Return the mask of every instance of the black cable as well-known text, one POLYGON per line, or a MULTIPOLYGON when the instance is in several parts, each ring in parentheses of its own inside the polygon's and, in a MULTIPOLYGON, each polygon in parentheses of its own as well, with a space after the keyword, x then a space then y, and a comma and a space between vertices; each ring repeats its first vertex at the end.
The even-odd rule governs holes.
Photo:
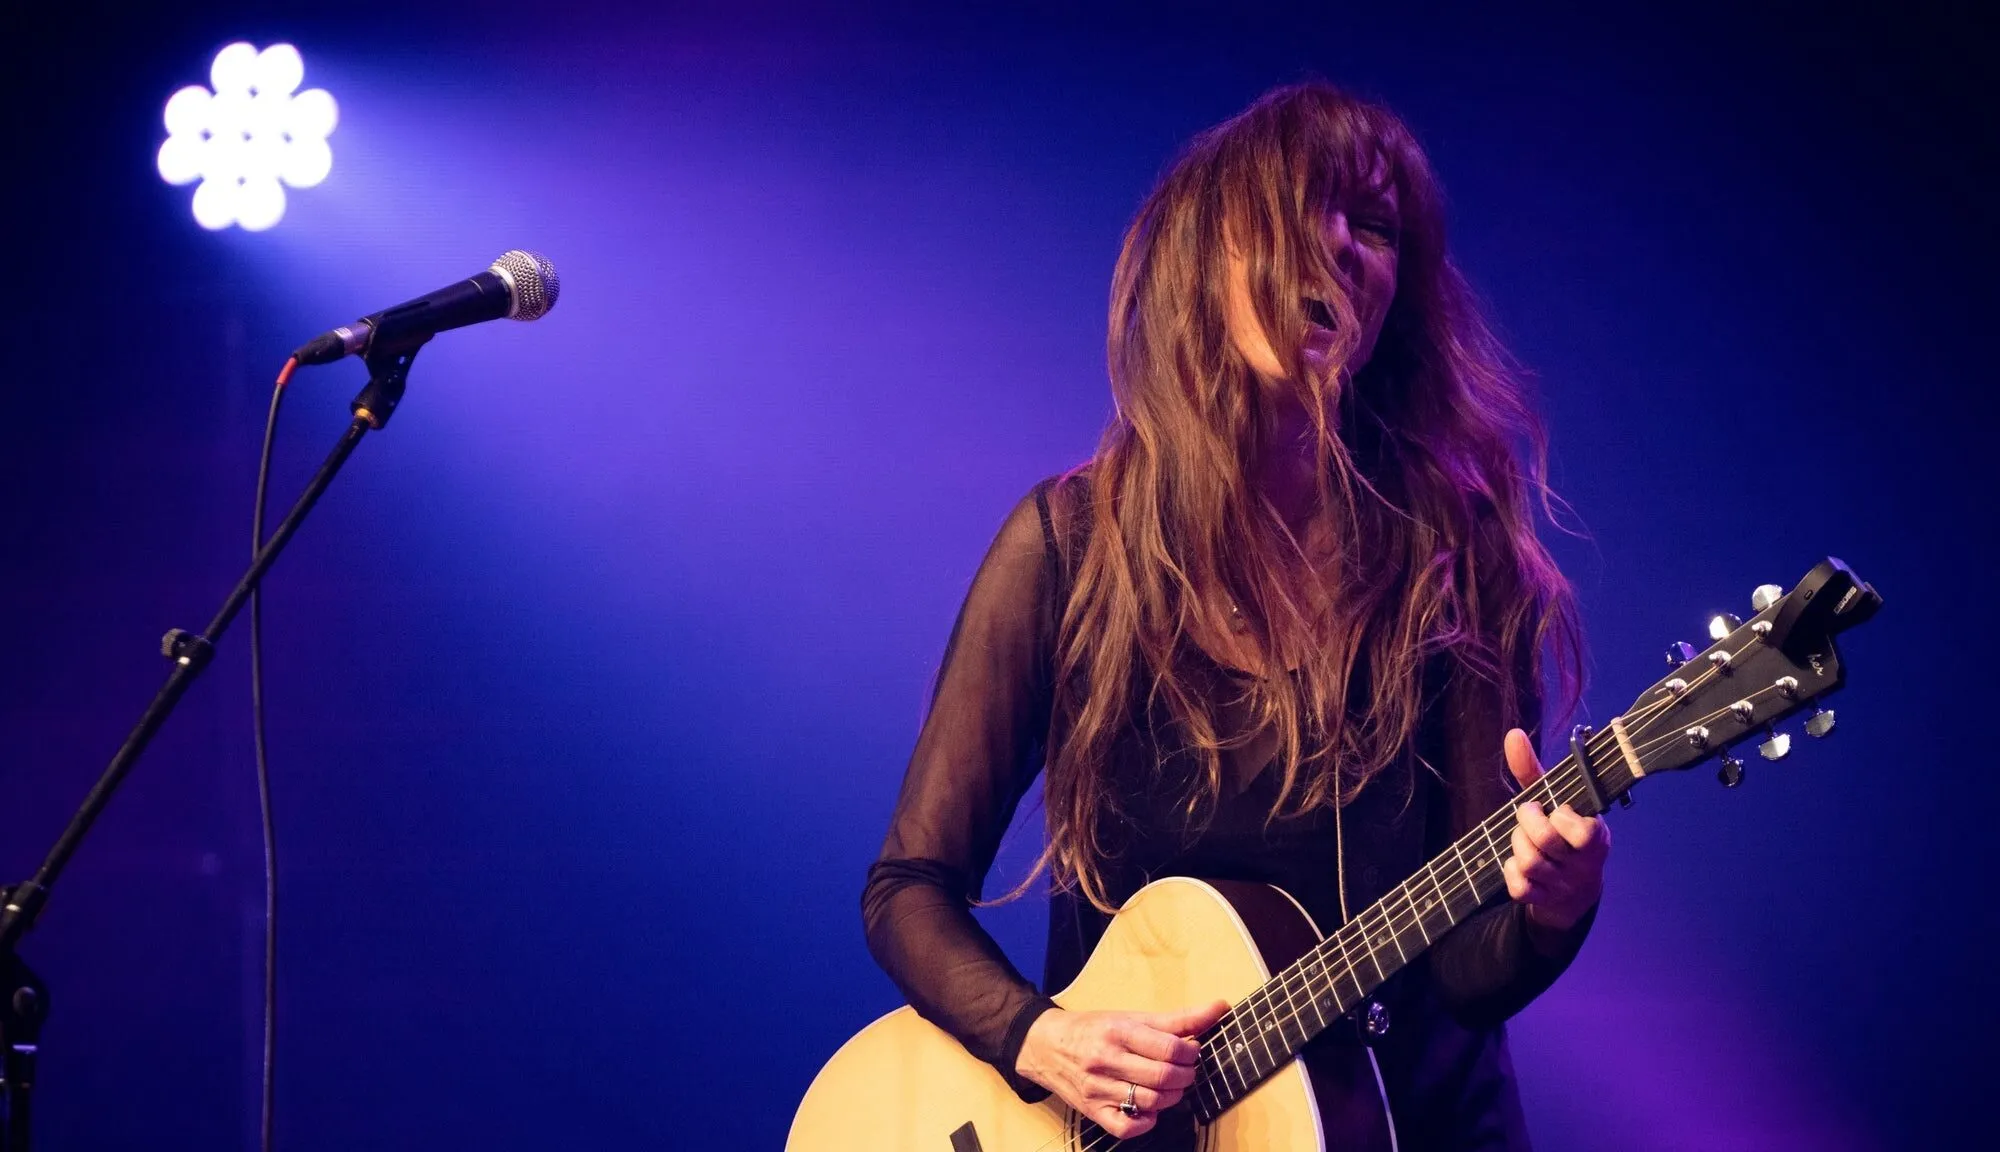
MULTIPOLYGON (((249 602, 249 642, 253 738, 263 840, 265 913, 262 1053, 260 1107, 260 1148, 265 1152, 273 1149, 276 1028, 277 877, 275 835, 267 754, 261 654, 261 587, 252 591, 249 602)), ((297 363, 289 360, 278 377, 269 408, 258 467, 253 514, 253 559, 262 552, 268 479, 279 412, 288 380, 297 363)))

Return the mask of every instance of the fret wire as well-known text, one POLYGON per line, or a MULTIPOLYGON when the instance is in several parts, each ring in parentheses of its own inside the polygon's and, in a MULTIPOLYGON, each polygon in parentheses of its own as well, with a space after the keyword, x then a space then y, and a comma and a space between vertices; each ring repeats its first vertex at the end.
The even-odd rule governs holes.
MULTIPOLYGON (((1436 894, 1431 899, 1432 904, 1442 903, 1442 894, 1437 885, 1437 879, 1432 870, 1433 862, 1427 860, 1423 866, 1422 870, 1425 881, 1436 894)), ((1423 913, 1416 910, 1413 892, 1412 901, 1412 908, 1416 913, 1418 928, 1424 939, 1426 950, 1432 945, 1432 939, 1423 922, 1423 913)))
POLYGON ((1258 1009, 1256 1002, 1266 991, 1261 985, 1245 1003, 1247 1011, 1238 1021, 1238 1035, 1234 1049, 1240 1069, 1247 1066, 1248 1072, 1242 1075, 1246 1090, 1260 1079, 1263 1073, 1258 1064, 1256 1051, 1250 1031, 1251 1022, 1258 1009))
POLYGON ((1373 909, 1364 909, 1360 916, 1356 918, 1362 937, 1360 943, 1365 947, 1367 957, 1377 972, 1376 982, 1377 986, 1387 978, 1387 973, 1383 970, 1379 951, 1370 945, 1369 940, 1370 933, 1367 923, 1367 915, 1373 909))
POLYGON ((1349 1010, 1366 995, 1360 979, 1358 967, 1348 946, 1348 937, 1352 931, 1352 923, 1344 923, 1336 928, 1335 932, 1328 937, 1339 947, 1341 958, 1341 966, 1354 990, 1354 1001, 1346 1005, 1344 1009, 1349 1010))
POLYGON ((1223 1107, 1222 1092, 1227 1091, 1232 1097, 1238 1092, 1247 1088, 1247 1083, 1234 1052, 1233 1039, 1242 1033, 1237 1016, 1240 1006, 1230 1008, 1212 1032, 1209 1043, 1204 1045, 1204 1050, 1214 1058, 1216 1076, 1220 1078, 1222 1089, 1217 1092, 1217 1109, 1223 1107), (1234 1088, 1229 1084, 1229 1077, 1233 1071, 1238 1082, 1234 1088))
MULTIPOLYGON (((1258 1021, 1257 1017, 1273 1014, 1273 1006, 1270 1002, 1272 983, 1268 981, 1251 994, 1243 1003, 1249 1008, 1249 1019, 1245 1021, 1245 1028, 1253 1028, 1255 1036, 1263 1043, 1266 1056, 1272 1059, 1275 1068, 1275 1054, 1270 1046, 1267 1026, 1258 1021)), ((1258 1069, 1254 1048, 1248 1048, 1254 1069, 1258 1069)), ((1263 1072, 1259 1068, 1259 1079, 1263 1072)))
POLYGON ((1463 855, 1464 837, 1453 842, 1452 851, 1458 863, 1460 871, 1464 877, 1468 892, 1477 895, 1477 884, 1475 875, 1472 868, 1463 855))
POLYGON ((1222 1056, 1228 1059, 1228 1067, 1224 1072, 1223 1088, 1228 1088, 1228 1074, 1233 1071, 1236 1076, 1236 1087, 1229 1092, 1246 1092, 1251 1085, 1245 1077, 1241 1062, 1236 1057, 1236 1050, 1242 1046, 1242 1024, 1236 1021, 1236 1038, 1224 1038, 1222 1045, 1222 1056))
MULTIPOLYGON (((1312 996, 1310 996, 1310 983, 1306 988, 1307 996, 1300 996, 1300 988, 1295 987, 1293 982, 1302 976, 1302 972, 1294 972, 1295 965, 1278 974, 1278 986, 1284 989, 1284 1007, 1290 1016, 1304 1025, 1304 1011, 1301 1006, 1312 1006, 1312 996)), ((1289 1048, 1295 1044, 1304 1044, 1307 1039, 1302 1036, 1296 1040, 1289 1034, 1284 1034, 1284 1043, 1289 1048)))
POLYGON ((1202 1039, 1201 1056, 1198 1060, 1198 1070, 1202 1059, 1208 1061, 1209 1067, 1205 1074, 1198 1071, 1198 1086, 1204 1084, 1209 1087, 1211 1099, 1211 1116, 1216 1115, 1226 1106, 1223 1098, 1226 1091, 1232 1098, 1237 1090, 1229 1086, 1228 1075, 1236 1063, 1230 1053, 1228 1041, 1231 1027, 1231 1019, 1238 1009, 1233 1006, 1202 1039))
MULTIPOLYGON (((1333 1018, 1337 1019, 1340 1014, 1339 996, 1337 984, 1327 964, 1328 957, 1320 946, 1316 946, 1307 953, 1307 959, 1317 961, 1320 976, 1326 990, 1323 997, 1331 999, 1334 1010, 1333 1018)), ((1314 989, 1312 993, 1322 1030, 1330 1024, 1325 1005, 1321 1003, 1323 995, 1314 989)), ((1305 970, 1309 987, 1311 987, 1310 968, 1305 970)))
POLYGON ((1280 988, 1281 980, 1274 976, 1263 984, 1246 999, 1245 1004, 1254 1004, 1255 1011, 1260 1014, 1274 1013, 1277 1009, 1277 993, 1283 989, 1280 988))
POLYGON ((1297 1011, 1296 1000, 1289 977, 1290 968, 1288 967, 1267 983, 1266 987, 1274 987, 1284 995, 1282 1005, 1277 1003, 1276 996, 1272 997, 1272 1011, 1279 1013, 1279 1021, 1276 1026, 1280 1040, 1288 1049, 1292 1044, 1292 1040, 1285 1027, 1285 1021, 1296 1019, 1297 1011))
MULTIPOLYGON (((1264 1054, 1274 1069, 1278 1065, 1278 1055, 1270 1047, 1270 1026, 1261 1023, 1255 1035, 1264 1043, 1264 1054)), ((1270 1000, 1270 981, 1253 994, 1263 994, 1265 1002, 1257 1008, 1261 1015, 1271 1011, 1270 1000)))
MULTIPOLYGON (((1233 1039, 1254 1062, 1255 1051, 1245 1040, 1246 1016, 1260 1014, 1276 1019, 1257 1028, 1272 1067, 1256 1071, 1255 1083, 1293 1056, 1306 1039, 1293 1042, 1284 1032, 1285 1023, 1302 1023, 1303 1016, 1291 981, 1297 978, 1319 1018, 1320 1030, 1330 1023, 1312 990, 1311 966, 1316 962, 1338 1009, 1343 1007, 1330 945, 1339 950, 1342 969, 1355 990, 1357 1005, 1369 991, 1359 976, 1359 967, 1349 947, 1350 930, 1363 934, 1355 941, 1376 971, 1378 985, 1388 979, 1376 950, 1367 947, 1367 917, 1372 910, 1395 944, 1405 966, 1409 963, 1392 910, 1399 897, 1428 944, 1431 938, 1422 925, 1423 913, 1417 910, 1412 882, 1420 878, 1415 874, 1373 907, 1325 938, 1306 955, 1247 997, 1220 1022, 1215 1037, 1233 1039), (1269 1032, 1275 1026, 1290 1049, 1281 1057, 1270 1047, 1269 1032), (1275 991, 1285 993, 1285 1012, 1277 1013, 1275 991)), ((1451 844, 1460 875, 1452 877, 1448 887, 1434 871, 1443 854, 1424 865, 1422 877, 1438 890, 1436 905, 1450 927, 1459 923, 1450 906, 1461 881, 1474 906, 1484 902, 1480 882, 1482 873, 1492 880, 1494 866, 1503 861, 1502 849, 1509 847, 1518 799, 1451 844), (1473 840, 1483 846, 1486 857, 1476 869, 1466 860, 1464 849, 1473 840)), ((1228 1045, 1214 1067, 1231 1099, 1225 1102, 1214 1077, 1203 1078, 1215 1115, 1254 1083, 1244 1072, 1234 1045, 1228 1045), (1228 1073, 1235 1072, 1239 1085, 1230 1087, 1228 1073)), ((1566 758, 1534 785, 1532 797, 1548 807, 1571 803, 1588 793, 1588 788, 1563 789, 1577 794, 1563 797, 1557 786, 1574 773, 1570 784, 1582 786, 1581 767, 1566 758)), ((1607 747, 1591 749, 1594 754, 1612 750, 1617 740, 1613 734, 1597 742, 1607 747)))
POLYGON ((1309 1026, 1301 1009, 1298 1014, 1303 1035, 1299 1041, 1301 1045, 1319 1030, 1324 1028, 1327 1023, 1315 992, 1308 964, 1313 952, 1309 950, 1277 977, 1288 989, 1288 1002, 1296 1002, 1311 1008, 1318 1021, 1309 1026))
POLYGON ((1447 871, 1439 871, 1444 859, 1441 855, 1426 867, 1431 871, 1432 881, 1439 894, 1439 907, 1443 912, 1447 923, 1446 932, 1458 923, 1458 916, 1452 911, 1452 903, 1455 898, 1454 890, 1460 878, 1447 871))
POLYGON ((1234 1072, 1238 1084, 1231 1091, 1233 1095, 1247 1090, 1248 1086, 1232 1049, 1226 1045, 1224 1051, 1230 1064, 1224 1074, 1224 1085, 1228 1088, 1228 1074, 1234 1072))
POLYGON ((1391 943, 1395 945, 1401 963, 1398 967, 1409 964, 1409 957, 1402 944, 1400 931, 1395 928, 1395 919, 1392 915, 1393 907, 1385 901, 1382 905, 1381 917, 1388 932, 1391 943))
POLYGON ((1420 935, 1423 942, 1418 951, 1419 955, 1429 947, 1431 942, 1423 921, 1423 904, 1432 899, 1428 894, 1432 890, 1425 868, 1421 868, 1407 879, 1402 887, 1404 891, 1403 903, 1420 935))
MULTIPOLYGON (((1210 1118, 1219 1115, 1223 1108, 1222 1091, 1217 1086, 1223 1075, 1219 1063, 1211 1058, 1209 1062, 1209 1073, 1200 1077, 1197 1090, 1205 1089, 1207 1094, 1207 1112, 1210 1118)), ((1226 1088, 1226 1080, 1221 1085, 1226 1088)), ((1210 1055, 1204 1050, 1204 1055, 1210 1055)))
MULTIPOLYGON (((1318 1019, 1318 1029, 1323 1030, 1330 1024, 1321 997, 1314 984, 1309 962, 1319 955, 1318 948, 1309 949, 1298 966, 1301 980, 1308 1000, 1313 1006, 1318 1019)), ((1325 974, 1324 957, 1319 957, 1322 976, 1325 974)))
MULTIPOLYGON (((1293 986, 1292 969, 1289 967, 1280 973, 1277 983, 1285 993, 1286 1022, 1298 1025, 1303 1033, 1304 1020, 1301 1003, 1293 986)), ((1288 1051, 1294 1052, 1303 1045, 1309 1034, 1303 1034, 1296 1037, 1281 1022, 1280 1035, 1288 1051)), ((1312 1003, 1309 997, 1302 1002, 1307 1006, 1312 1003)))
POLYGON ((1228 1071, 1233 1072, 1238 1082, 1238 1090, 1245 1091, 1261 1077, 1246 1074, 1243 1069, 1244 1057, 1255 1057, 1247 1042, 1247 1017, 1257 1010, 1255 1002, 1265 993, 1265 988, 1261 987, 1229 1010, 1218 1024, 1215 1035, 1224 1041, 1223 1052, 1229 1063, 1228 1071))

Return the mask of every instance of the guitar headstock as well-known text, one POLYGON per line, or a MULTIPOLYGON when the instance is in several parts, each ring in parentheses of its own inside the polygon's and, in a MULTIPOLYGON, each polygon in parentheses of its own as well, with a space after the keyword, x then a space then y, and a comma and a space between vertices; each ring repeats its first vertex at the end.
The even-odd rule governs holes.
POLYGON ((1788 593, 1772 584, 1759 588, 1753 597, 1754 616, 1746 622, 1724 614, 1710 623, 1711 645, 1697 654, 1690 645, 1678 644, 1667 651, 1673 670, 1639 696, 1629 710, 1611 723, 1619 755, 1602 759, 1622 762, 1631 778, 1607 781, 1621 792, 1645 774, 1686 769, 1719 756, 1721 782, 1732 787, 1742 780, 1743 766, 1732 750, 1754 740, 1763 758, 1778 761, 1791 753, 1792 736, 1777 729, 1777 722, 1811 708, 1803 730, 1812 737, 1826 737, 1834 729, 1834 714, 1818 702, 1844 685, 1845 672, 1834 638, 1875 615, 1882 598, 1839 560, 1830 558, 1819 563, 1788 593))

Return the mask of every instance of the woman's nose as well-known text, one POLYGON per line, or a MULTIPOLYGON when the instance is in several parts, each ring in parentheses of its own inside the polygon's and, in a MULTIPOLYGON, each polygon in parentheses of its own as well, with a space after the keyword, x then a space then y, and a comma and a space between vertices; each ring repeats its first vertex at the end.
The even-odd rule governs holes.
POLYGON ((1326 227, 1326 240, 1336 268, 1344 275, 1352 277, 1355 270, 1356 254, 1348 221, 1344 212, 1336 212, 1329 217, 1326 227))

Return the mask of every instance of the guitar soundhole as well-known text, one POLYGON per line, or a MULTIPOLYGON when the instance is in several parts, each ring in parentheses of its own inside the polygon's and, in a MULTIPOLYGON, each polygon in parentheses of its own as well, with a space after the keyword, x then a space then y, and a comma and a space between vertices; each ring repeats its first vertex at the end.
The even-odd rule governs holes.
POLYGON ((1176 1107, 1163 1114, 1153 1129, 1138 1137, 1123 1141, 1113 1141, 1106 1132, 1093 1123, 1083 1122, 1073 1116, 1072 1130, 1068 1135, 1068 1148, 1074 1152, 1105 1152, 1114 1147, 1124 1152, 1212 1152, 1214 1145, 1212 1129, 1203 1129, 1196 1124, 1191 1110, 1185 1107, 1176 1107))

